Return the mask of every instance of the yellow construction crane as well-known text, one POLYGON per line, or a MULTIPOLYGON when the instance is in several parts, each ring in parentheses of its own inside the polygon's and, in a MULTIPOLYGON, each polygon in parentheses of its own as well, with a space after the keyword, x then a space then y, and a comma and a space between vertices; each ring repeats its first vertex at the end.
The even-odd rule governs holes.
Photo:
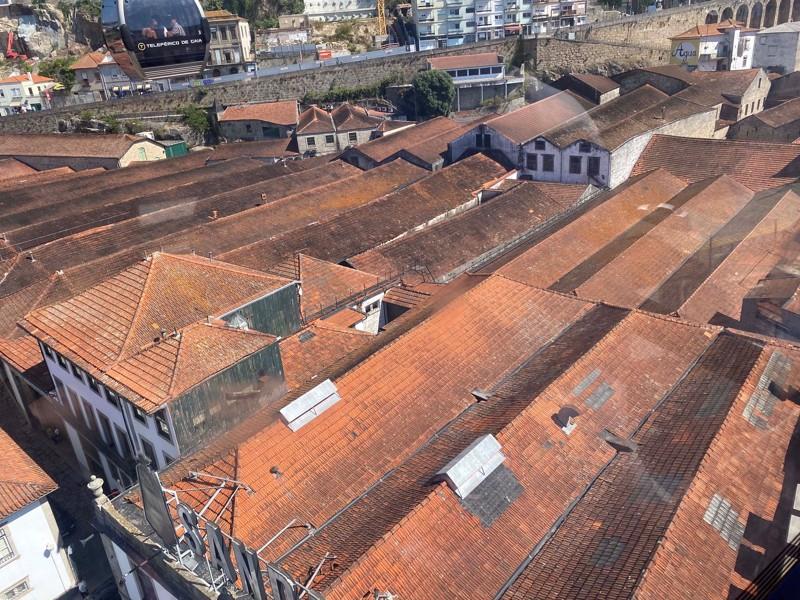
POLYGON ((378 31, 379 35, 386 36, 388 32, 387 27, 386 17, 385 2, 384 0, 376 0, 377 13, 378 25, 378 31))

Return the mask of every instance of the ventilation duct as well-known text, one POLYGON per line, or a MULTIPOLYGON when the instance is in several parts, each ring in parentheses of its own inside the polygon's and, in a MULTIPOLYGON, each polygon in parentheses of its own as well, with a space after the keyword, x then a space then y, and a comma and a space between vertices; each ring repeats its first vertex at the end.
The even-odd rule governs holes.
POLYGON ((437 473, 437 480, 445 480, 450 488, 461 498, 465 498, 497 468, 504 462, 505 457, 501 451, 501 445, 493 435, 489 434, 479 438, 469 446, 437 473))
POLYGON ((293 401, 279 411, 283 421, 293 432, 298 430, 324 412, 340 400, 337 388, 331 380, 327 379, 314 388, 293 401))

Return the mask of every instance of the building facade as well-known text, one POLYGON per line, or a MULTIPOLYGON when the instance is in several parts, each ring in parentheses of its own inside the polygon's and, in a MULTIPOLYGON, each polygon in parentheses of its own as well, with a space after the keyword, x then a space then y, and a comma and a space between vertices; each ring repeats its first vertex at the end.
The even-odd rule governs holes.
POLYGON ((708 71, 716 71, 750 69, 753 65, 757 30, 731 20, 726 20, 718 23, 697 26, 671 39, 672 45, 670 64, 683 66, 691 70, 708 71))
POLYGON ((786 74, 796 71, 800 65, 800 22, 788 22, 783 24, 765 29, 757 33, 756 40, 753 66, 763 68, 768 71, 786 74))
POLYGON ((123 72, 112 55, 99 52, 92 52, 80 58, 70 68, 75 74, 75 83, 72 88, 72 94, 85 97, 87 101, 104 101, 111 98, 151 91, 151 85, 145 82, 132 80, 123 72))
POLYGON ((56 600, 76 586, 76 577, 47 496, 57 489, 57 485, 10 436, 0 429, 0 479, 2 483, 0 494, 0 599, 33 598, 44 600, 56 600))
POLYGON ((0 116, 32 111, 38 111, 50 108, 50 91, 56 86, 56 82, 51 79, 30 73, 12 76, 0 80, 0 116))
POLYGON ((330 113, 316 106, 311 106, 300 115, 298 126, 295 132, 295 138, 298 150, 301 155, 323 155, 342 151, 350 147, 358 146, 372 139, 383 122, 383 118, 372 115, 364 108, 344 103, 337 107, 330 113))
POLYGON ((211 35, 211 41, 209 47, 209 61, 205 71, 207 76, 216 77, 244 72, 254 72, 256 67, 255 58, 253 52, 250 28, 248 21, 225 10, 213 10, 205 13, 210 25, 211 35))
POLYGON ((304 14, 309 21, 315 21, 328 22, 355 19, 361 19, 374 18, 376 15, 376 4, 375 0, 307 0, 304 4, 304 14))
POLYGON ((254 141, 266 139, 287 138, 291 136, 298 123, 298 106, 296 100, 248 104, 228 107, 218 118, 221 134, 230 141, 238 140, 249 141, 254 141))
POLYGON ((415 21, 418 33, 419 49, 426 50, 502 38, 508 35, 527 35, 548 33, 560 28, 586 23, 586 0, 538 3, 530 0, 415 0, 413 4, 415 21))
POLYGON ((505 65, 502 57, 494 53, 482 53, 459 56, 449 56, 428 59, 428 68, 446 71, 452 77, 456 90, 456 95, 453 105, 454 111, 469 110, 477 108, 485 102, 494 98, 506 98, 509 94, 521 88, 524 82, 523 77, 511 77, 506 74, 505 65))

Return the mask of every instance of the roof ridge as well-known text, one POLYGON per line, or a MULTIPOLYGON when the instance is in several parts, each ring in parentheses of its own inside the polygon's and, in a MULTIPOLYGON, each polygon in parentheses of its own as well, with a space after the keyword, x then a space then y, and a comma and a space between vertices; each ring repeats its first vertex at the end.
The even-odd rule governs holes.
MULTIPOLYGON (((138 300, 136 308, 130 320, 127 333, 114 360, 109 364, 106 370, 122 359, 129 342, 133 338, 135 329, 134 325, 143 310, 144 303, 142 300, 147 290, 151 283, 152 269, 157 252, 149 257, 116 274, 111 278, 105 280, 97 284, 97 286, 102 285, 109 280, 119 276, 127 271, 134 269, 138 265, 146 263, 147 272, 144 283, 138 296, 138 300)), ((92 289, 90 286, 84 293, 92 289)))
MULTIPOLYGON (((183 328, 177 337, 177 346, 175 360, 172 366, 172 370, 169 384, 167 388, 167 396, 168 398, 172 396, 176 385, 177 375, 183 352, 182 351, 184 347, 184 341, 183 328)), ((156 346, 155 342, 151 347, 156 346)))

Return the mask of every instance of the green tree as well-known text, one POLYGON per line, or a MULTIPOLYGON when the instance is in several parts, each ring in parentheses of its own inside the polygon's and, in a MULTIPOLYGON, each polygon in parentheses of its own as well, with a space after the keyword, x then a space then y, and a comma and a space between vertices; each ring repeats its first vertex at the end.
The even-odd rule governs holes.
POLYGON ((38 72, 40 76, 48 77, 62 84, 68 90, 75 84, 75 73, 70 68, 72 60, 65 58, 52 58, 54 59, 44 60, 39 63, 39 68, 38 72))
POLYGON ((412 87, 414 91, 417 116, 430 118, 438 116, 447 116, 451 111, 456 91, 451 77, 447 72, 436 70, 428 70, 417 73, 412 82, 412 87))
POLYGON ((204 135, 209 131, 211 126, 210 124, 209 115, 207 111, 195 105, 187 105, 180 110, 181 115, 182 114, 184 123, 194 132, 200 135, 204 135))

